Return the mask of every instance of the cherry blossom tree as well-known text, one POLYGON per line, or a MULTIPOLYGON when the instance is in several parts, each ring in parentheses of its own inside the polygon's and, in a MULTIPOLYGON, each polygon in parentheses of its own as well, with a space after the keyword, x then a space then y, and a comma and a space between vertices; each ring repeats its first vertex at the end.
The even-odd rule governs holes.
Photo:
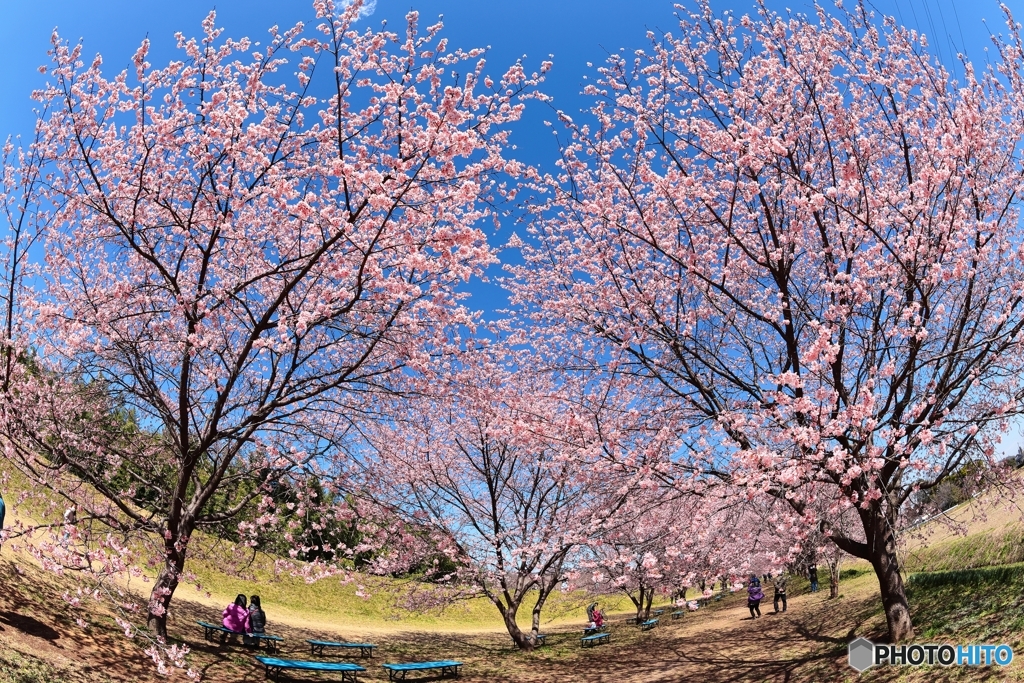
POLYGON ((1 382, 4 392, 8 389, 14 374, 19 348, 17 340, 24 331, 19 323, 23 322, 21 293, 27 276, 32 276, 30 254, 45 228, 38 208, 39 189, 44 180, 42 176, 42 161, 39 157, 38 136, 29 146, 22 146, 19 140, 6 139, 0 158, 0 209, 5 230, 0 273, 4 274, 0 294, 0 320, 3 326, 1 382))
POLYGON ((768 496, 762 495, 752 498, 730 487, 719 487, 715 496, 704 502, 703 523, 686 545, 687 552, 684 556, 695 576, 711 582, 716 577, 723 577, 723 588, 726 582, 736 583, 742 581, 751 574, 776 573, 789 563, 808 532, 802 516, 768 496))
POLYGON ((651 35, 651 50, 612 55, 587 90, 595 102, 583 121, 558 113, 568 137, 561 149, 560 171, 535 187, 531 239, 521 242, 525 264, 512 268, 515 303, 538 324, 562 331, 564 339, 587 338, 609 372, 631 374, 678 412, 678 431, 710 455, 704 473, 784 499, 803 513, 802 486, 808 482, 830 483, 854 506, 863 534, 829 536, 841 550, 873 564, 892 642, 914 635, 897 550, 900 510, 915 490, 933 488, 972 459, 992 460, 997 436, 1021 405, 1020 343, 1024 320, 1021 225, 1019 219, 1021 108, 1002 83, 1019 81, 1021 54, 1004 45, 1006 78, 964 62, 960 83, 928 53, 924 36, 857 10, 784 16, 761 7, 757 17, 716 16, 706 1, 681 12, 679 34, 651 35))
POLYGON ((805 486, 801 493, 803 503, 802 528, 800 547, 794 563, 802 572, 809 564, 823 564, 830 572, 830 598, 837 598, 839 594, 840 572, 842 562, 846 554, 838 545, 831 541, 833 534, 863 542, 863 529, 859 521, 855 506, 834 486, 817 483, 805 486))
POLYGON ((698 586, 704 599, 713 596, 712 584, 721 579, 722 587, 742 581, 751 574, 775 573, 791 561, 808 531, 802 517, 769 495, 748 499, 745 490, 719 486, 697 495, 692 489, 683 495, 676 487, 664 487, 657 492, 641 491, 634 493, 611 520, 605 520, 600 533, 588 541, 570 577, 573 586, 601 594, 618 591, 625 593, 636 608, 637 623, 650 618, 650 610, 656 593, 685 596, 686 588, 698 586))
MULTIPOLYGON (((35 95, 41 106, 39 137, 28 152, 42 173, 22 173, 15 164, 5 164, 4 206, 15 227, 44 225, 45 260, 35 290, 20 293, 32 333, 18 348, 37 348, 39 366, 3 395, 7 453, 37 484, 53 488, 90 510, 78 518, 121 535, 160 539, 159 571, 148 607, 148 624, 159 637, 166 636, 167 609, 183 574, 194 533, 231 521, 266 497, 275 480, 331 473, 340 452, 335 446, 364 412, 367 395, 395 390, 395 378, 417 372, 448 326, 472 321, 458 302, 457 288, 495 260, 479 225, 520 167, 503 157, 508 131, 540 77, 515 64, 497 81, 485 76, 481 50, 449 50, 438 23, 423 30, 411 11, 404 33, 355 29, 361 4, 316 0, 317 26, 272 31, 264 44, 224 38, 211 13, 199 40, 177 35, 181 58, 157 69, 147 62, 148 40, 135 52, 133 70, 105 76, 99 55, 91 60, 54 34, 48 85, 35 95)), ((17 287, 8 286, 7 341, 13 339, 11 307, 17 287)), ((20 257, 11 256, 4 276, 18 283, 20 257)))
POLYGON ((601 532, 584 546, 582 555, 571 574, 572 585, 601 594, 621 591, 630 599, 636 609, 636 623, 649 619, 654 596, 658 591, 668 593, 682 585, 689 585, 693 579, 695 566, 693 548, 699 542, 701 521, 697 516, 700 510, 699 502, 680 496, 676 492, 663 490, 656 493, 641 491, 633 494, 612 519, 606 521, 601 532))
MULTIPOLYGON (((525 352, 502 351, 498 346, 464 353, 458 364, 438 372, 419 398, 407 401, 405 409, 388 411, 395 417, 391 426, 380 425, 369 437, 374 453, 367 461, 362 485, 357 487, 406 524, 425 529, 437 538, 436 545, 456 567, 451 576, 439 577, 458 590, 437 591, 444 598, 482 595, 494 604, 517 647, 528 650, 536 646, 542 610, 550 594, 567 578, 572 552, 620 507, 632 489, 620 490, 617 478, 603 476, 600 461, 594 462, 592 453, 605 448, 591 422, 581 417, 567 397, 572 389, 557 382, 525 352), (532 600, 531 629, 525 634, 516 619, 526 600, 532 600)), ((419 562, 405 552, 405 562, 419 562)))

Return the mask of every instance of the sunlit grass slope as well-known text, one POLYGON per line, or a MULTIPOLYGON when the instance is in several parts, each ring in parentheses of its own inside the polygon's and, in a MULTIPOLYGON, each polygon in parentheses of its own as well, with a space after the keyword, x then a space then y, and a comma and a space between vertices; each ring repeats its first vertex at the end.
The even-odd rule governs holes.
MULTIPOLYGON (((487 599, 481 597, 457 602, 443 609, 416 608, 414 599, 410 610, 406 593, 416 594, 417 586, 410 580, 355 575, 348 580, 337 577, 330 577, 311 583, 285 572, 275 574, 271 557, 259 556, 244 578, 225 574, 210 562, 194 562, 189 569, 195 573, 205 595, 198 595, 194 589, 183 585, 179 590, 180 596, 215 607, 227 604, 239 593, 260 595, 264 606, 271 618, 276 614, 289 621, 331 624, 340 627, 350 626, 368 630, 505 630, 498 611, 487 599)), ((595 598, 583 592, 555 592, 546 602, 542 615, 542 626, 585 621, 585 606, 595 598)), ((633 607, 626 595, 611 595, 597 598, 608 612, 629 612, 633 607)), ((519 621, 522 627, 529 627, 534 599, 531 594, 520 608, 519 621)))

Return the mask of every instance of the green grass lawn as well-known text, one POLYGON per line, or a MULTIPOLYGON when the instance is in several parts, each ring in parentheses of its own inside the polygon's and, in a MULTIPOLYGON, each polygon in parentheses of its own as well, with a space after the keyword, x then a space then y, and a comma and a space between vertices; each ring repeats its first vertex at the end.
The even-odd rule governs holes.
MULTIPOLYGON (((237 594, 259 594, 264 607, 272 614, 274 610, 306 619, 363 626, 390 625, 396 628, 444 628, 460 630, 505 629, 496 607, 483 597, 461 600, 443 609, 410 609, 406 607, 407 593, 422 589, 415 581, 356 575, 349 582, 334 576, 311 584, 288 573, 274 573, 271 557, 260 556, 244 576, 225 575, 209 562, 194 562, 189 566, 203 588, 226 604, 237 594)), ((542 614, 542 626, 556 623, 585 621, 585 606, 597 599, 607 613, 633 612, 635 608, 624 593, 596 597, 583 591, 569 592, 555 591, 546 601, 542 614)), ((523 628, 529 628, 535 596, 529 594, 520 608, 518 621, 523 628)), ((196 592, 184 584, 178 589, 180 597, 193 598, 196 592)))
MULTIPOLYGON (((1008 643, 1020 656, 1012 671, 949 669, 877 669, 857 677, 843 664, 846 643, 854 633, 878 640, 884 635, 884 619, 874 573, 864 561, 849 561, 841 572, 840 599, 827 601, 829 576, 821 571, 821 592, 809 598, 806 580, 793 576, 790 593, 807 601, 788 618, 803 620, 787 631, 785 617, 749 625, 743 618, 743 594, 735 595, 677 623, 664 618, 662 626, 647 634, 625 624, 625 617, 636 612, 628 598, 621 594, 597 598, 612 617, 615 644, 592 651, 578 648, 578 626, 584 622, 584 607, 596 598, 584 592, 554 592, 542 614, 542 630, 553 633, 548 646, 530 654, 512 651, 496 608, 484 598, 462 600, 444 609, 409 609, 409 595, 420 588, 415 581, 355 575, 347 582, 335 576, 310 583, 287 572, 275 571, 275 558, 198 535, 193 540, 196 553, 188 565, 202 591, 183 582, 175 597, 190 606, 176 632, 193 645, 194 618, 219 619, 220 609, 238 593, 259 594, 271 620, 290 630, 291 643, 321 631, 380 637, 391 657, 410 659, 458 655, 471 663, 471 680, 540 682, 601 660, 606 668, 634 658, 656 662, 655 670, 691 665, 704 682, 762 680, 756 677, 716 678, 715 671, 728 672, 719 661, 701 663, 697 643, 712 642, 722 649, 720 662, 736 662, 738 651, 750 644, 750 672, 756 671, 764 657, 774 658, 774 671, 788 681, 848 680, 873 682, 930 683, 935 680, 1024 680, 1024 625, 1024 528, 997 518, 984 528, 973 527, 968 537, 933 535, 931 545, 919 544, 903 556, 912 614, 919 643, 1008 643), (777 629, 775 634, 760 632, 765 625, 777 629), (757 645, 758 632, 765 640, 765 649, 757 645), (440 646, 438 633, 449 633, 440 646)), ((34 657, 34 651, 0 650, 0 683, 47 683, 72 680, 63 663, 34 657)), ((21 591, 16 612, 28 611, 44 622, 59 602, 54 596, 64 589, 61 579, 45 575, 53 594, 44 599, 37 589, 21 591)), ((214 654, 230 660, 231 673, 253 671, 249 653, 219 652, 196 655, 208 664, 214 654)), ((90 620, 91 628, 115 637, 109 642, 131 648, 108 617, 90 620)), ((58 514, 60 507, 37 501, 21 513, 42 518, 58 514)), ((533 597, 527 597, 520 610, 520 627, 528 628, 533 597)), ((152 585, 133 579, 130 587, 142 594, 152 585)), ((107 670, 98 665, 93 673, 101 677, 107 670)), ((656 607, 668 601, 659 596, 656 607)), ((774 675, 763 680, 784 680, 774 675)))
POLYGON ((942 571, 1004 565, 1024 562, 1024 529, 1016 524, 1008 524, 1002 528, 976 532, 967 536, 957 537, 932 544, 926 547, 908 551, 904 566, 907 572, 942 571))
POLYGON ((910 578, 908 593, 920 640, 941 639, 971 643, 1010 644, 1019 652, 1024 628, 1024 563, 1002 567, 915 575, 910 578))

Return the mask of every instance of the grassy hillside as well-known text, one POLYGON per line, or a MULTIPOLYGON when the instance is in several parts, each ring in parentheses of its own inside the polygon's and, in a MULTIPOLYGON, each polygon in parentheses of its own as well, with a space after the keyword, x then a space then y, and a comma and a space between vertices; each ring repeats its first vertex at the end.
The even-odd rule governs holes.
MULTIPOLYGON (((311 583, 287 573, 275 571, 275 557, 260 553, 251 556, 247 549, 236 548, 221 540, 198 533, 193 536, 186 571, 195 575, 196 581, 179 585, 176 596, 209 608, 207 618, 212 619, 239 593, 260 595, 270 618, 283 618, 292 623, 325 624, 335 628, 356 627, 364 631, 422 630, 477 631, 505 631, 495 606, 483 598, 462 601, 443 610, 406 608, 407 594, 416 587, 414 583, 357 575, 350 580, 334 577, 311 583)), ((43 520, 59 520, 66 503, 53 494, 35 495, 23 502, 18 502, 18 494, 29 486, 18 470, 0 464, 0 473, 6 480, 4 491, 8 507, 6 524, 9 529, 21 524, 31 526, 43 520)), ((547 600, 543 614, 543 625, 583 622, 585 616, 584 607, 595 598, 587 594, 557 592, 547 600)), ((140 596, 148 596, 156 570, 143 567, 141 577, 126 580, 124 586, 140 596)), ((2 555, 16 558, 22 566, 38 564, 30 554, 21 551, 31 536, 7 543, 2 555)), ((614 613, 631 611, 633 606, 624 594, 601 597, 603 609, 614 613)), ((521 626, 528 627, 533 602, 528 596, 519 614, 521 626)), ((34 538, 44 536, 49 531, 39 531, 34 538)))
MULTIPOLYGON (((358 575, 347 581, 339 577, 327 578, 312 584, 286 573, 274 574, 271 558, 261 556, 245 578, 222 574, 211 562, 198 562, 191 565, 203 588, 202 595, 186 585, 179 589, 179 595, 220 609, 238 593, 259 594, 265 608, 271 616, 280 615, 292 622, 326 623, 342 627, 357 627, 363 630, 401 630, 504 631, 504 627, 496 608, 484 598, 465 600, 444 609, 411 610, 405 607, 408 592, 418 589, 414 582, 358 575)), ((579 623, 585 620, 585 606, 596 598, 583 592, 567 593, 556 591, 546 602, 542 615, 543 626, 579 623)), ((599 597, 604 610, 614 613, 632 610, 632 604, 624 594, 599 597)), ((519 621, 524 628, 530 625, 533 596, 528 596, 520 610, 519 621)))
MULTIPOLYGON (((827 590, 808 594, 806 581, 795 580, 787 614, 773 615, 769 603, 763 605, 764 619, 749 620, 743 594, 736 594, 677 621, 664 619, 657 629, 644 633, 621 618, 611 620, 611 643, 592 649, 580 649, 578 624, 550 627, 548 645, 530 654, 511 649, 507 636, 490 630, 406 629, 399 623, 393 630, 366 634, 380 647, 378 659, 358 661, 368 668, 360 681, 386 681, 378 662, 452 658, 465 662, 464 683, 547 683, 554 681, 601 683, 672 683, 690 679, 707 683, 845 681, 852 683, 1024 680, 1024 666, 1017 664, 1006 670, 881 669, 858 675, 846 665, 846 642, 857 635, 880 639, 885 625, 873 574, 855 569, 844 574, 842 599, 827 600, 827 590)), ((9 559, 0 558, 0 574, 8 590, 0 595, 0 683, 116 683, 187 680, 179 671, 168 678, 156 676, 143 654, 118 631, 108 613, 90 612, 85 629, 76 626, 72 615, 56 596, 69 582, 29 567, 13 573, 9 559)), ((1021 653, 1024 606, 1024 568, 998 574, 982 571, 969 586, 952 577, 912 585, 911 599, 920 642, 1008 642, 1021 653)), ((263 674, 247 649, 204 642, 193 622, 211 609, 182 598, 176 604, 170 627, 171 637, 192 647, 191 662, 208 681, 235 683, 263 681, 263 674)), ((301 623, 278 620, 273 629, 285 637, 284 657, 308 658, 305 637, 360 637, 363 630, 353 622, 340 628, 307 620, 301 623)), ((328 680, 303 675, 290 681, 328 680)))
POLYGON ((903 566, 908 573, 946 571, 1004 565, 1024 562, 1024 482, 1017 476, 1011 489, 986 494, 949 510, 908 533, 903 566))
MULTIPOLYGON (((828 575, 821 573, 822 592, 809 594, 805 580, 793 579, 789 613, 775 616, 766 600, 763 620, 749 621, 743 594, 733 595, 677 622, 666 618, 658 628, 644 634, 626 621, 633 608, 625 596, 608 596, 601 601, 612 616, 612 643, 593 650, 580 648, 578 638, 587 594, 555 593, 544 611, 543 630, 549 634, 548 646, 530 654, 512 650, 495 608, 483 599, 468 600, 440 612, 404 608, 412 583, 363 576, 346 583, 336 577, 313 583, 274 570, 274 558, 259 554, 246 560, 244 571, 225 573, 223 566, 237 564, 239 551, 208 539, 197 539, 209 559, 189 564, 200 588, 183 583, 176 594, 170 622, 171 640, 191 647, 190 663, 208 680, 235 682, 264 680, 248 649, 204 642, 195 619, 218 620, 221 608, 238 593, 260 593, 270 619, 270 630, 285 636, 284 656, 308 657, 303 640, 315 637, 373 640, 385 662, 454 657, 466 663, 465 682, 536 683, 562 681, 665 683, 692 678, 708 683, 823 681, 929 683, 936 680, 1024 680, 1024 534, 1014 502, 983 497, 917 529, 907 543, 905 558, 912 611, 920 642, 1007 642, 1017 650, 1019 663, 1006 670, 872 670, 859 677, 845 664, 845 644, 859 634, 876 640, 884 636, 885 624, 873 571, 863 561, 844 564, 839 600, 827 600, 828 575), (231 554, 222 562, 216 561, 219 552, 231 554)), ((117 683, 186 680, 180 671, 167 678, 157 676, 139 644, 126 639, 106 604, 88 601, 75 610, 60 596, 73 593, 79 584, 75 576, 58 577, 37 567, 31 557, 7 544, 0 554, 0 683, 117 683)), ((136 577, 124 586, 141 595, 149 591, 147 577, 136 577)), ((375 659, 361 680, 386 680, 375 659)), ((527 626, 530 605, 524 605, 520 623, 527 626)), ((45 514, 47 510, 15 510, 15 514, 45 514)))

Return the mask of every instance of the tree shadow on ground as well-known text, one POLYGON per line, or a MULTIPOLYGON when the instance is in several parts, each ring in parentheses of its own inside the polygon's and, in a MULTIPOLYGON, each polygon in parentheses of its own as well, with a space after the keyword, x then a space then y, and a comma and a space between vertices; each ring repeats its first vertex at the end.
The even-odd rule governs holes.
MULTIPOLYGON (((859 635, 874 639, 884 627, 876 593, 830 601, 804 593, 793 597, 786 614, 765 613, 767 618, 749 621, 743 594, 731 596, 714 606, 677 620, 664 620, 648 633, 614 615, 608 644, 585 649, 580 646, 582 624, 541 629, 547 636, 546 645, 528 653, 512 648, 507 632, 462 633, 397 631, 365 637, 360 628, 319 627, 312 621, 308 629, 276 623, 272 604, 267 604, 268 632, 284 636, 280 657, 313 660, 306 639, 370 642, 379 646, 374 658, 334 654, 321 658, 327 661, 351 661, 366 667, 359 681, 387 681, 380 663, 454 659, 465 663, 459 679, 465 683, 543 683, 585 680, 589 683, 671 683, 690 679, 705 683, 794 683, 806 681, 861 680, 867 683, 926 683, 952 679, 954 672, 932 670, 908 673, 900 668, 873 669, 857 677, 846 661, 846 643, 859 635)), ((0 596, 0 642, 12 641, 42 659, 63 643, 63 654, 76 660, 68 675, 52 679, 72 683, 185 680, 182 671, 162 679, 142 652, 142 639, 126 640, 110 614, 88 613, 85 630, 74 623, 83 610, 72 610, 60 596, 67 587, 43 572, 28 568, 28 576, 13 575, 0 596)), ((264 669, 253 657, 259 653, 240 644, 207 642, 197 620, 219 623, 221 609, 175 598, 169 618, 170 643, 190 646, 189 664, 206 680, 228 683, 254 683, 265 679, 264 669)), ((955 680, 996 681, 1006 672, 971 671, 955 680)), ((298 672, 282 680, 311 682, 331 679, 298 672)), ((442 681, 440 676, 416 676, 409 681, 442 681)))
POLYGON ((12 612, 6 611, 0 611, 0 622, 16 629, 25 634, 51 641, 54 641, 60 638, 60 633, 50 626, 33 617, 12 612))
POLYGON ((102 607, 82 599, 89 607, 75 609, 63 597, 68 591, 68 584, 52 574, 26 563, 16 563, 5 557, 1 561, 4 589, 0 594, 0 628, 3 648, 26 657, 54 670, 54 681, 65 683, 90 683, 97 681, 149 683, 158 680, 155 669, 138 644, 124 637, 123 632, 114 622, 113 616, 102 607))

